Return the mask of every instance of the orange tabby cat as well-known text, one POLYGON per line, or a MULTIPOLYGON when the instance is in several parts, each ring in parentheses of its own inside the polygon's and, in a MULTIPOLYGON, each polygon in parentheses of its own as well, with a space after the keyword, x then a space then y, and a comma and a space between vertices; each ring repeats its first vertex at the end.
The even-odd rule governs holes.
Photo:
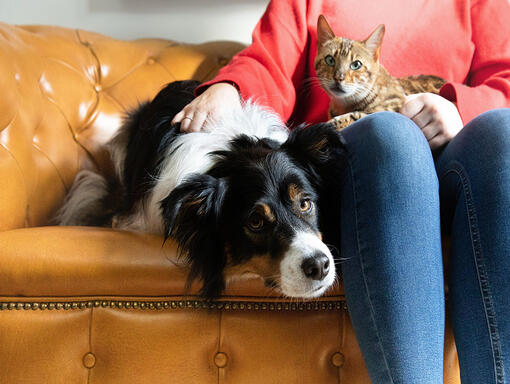
POLYGON ((331 97, 329 112, 329 118, 332 118, 338 129, 342 129, 355 121, 368 114, 381 111, 390 111, 399 112, 405 100, 406 95, 424 92, 437 93, 446 80, 436 76, 424 75, 395 78, 391 76, 379 62, 379 55, 385 29, 384 25, 378 26, 374 32, 364 41, 356 41, 335 36, 325 17, 321 15, 318 20, 317 32, 318 36, 318 51, 315 61, 315 67, 318 79, 322 87, 331 97))

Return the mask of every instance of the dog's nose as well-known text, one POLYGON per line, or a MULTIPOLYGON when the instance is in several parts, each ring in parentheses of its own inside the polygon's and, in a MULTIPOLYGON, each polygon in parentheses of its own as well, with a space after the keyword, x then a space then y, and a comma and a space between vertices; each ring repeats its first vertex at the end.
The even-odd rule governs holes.
POLYGON ((304 260, 301 267, 306 277, 315 280, 323 280, 328 273, 329 272, 330 264, 328 257, 324 254, 318 251, 315 255, 304 260))

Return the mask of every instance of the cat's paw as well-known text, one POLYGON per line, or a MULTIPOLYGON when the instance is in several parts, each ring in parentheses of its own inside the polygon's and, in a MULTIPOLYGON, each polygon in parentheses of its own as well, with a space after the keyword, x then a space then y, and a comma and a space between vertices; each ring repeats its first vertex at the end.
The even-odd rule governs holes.
POLYGON ((358 111, 353 111, 355 112, 351 112, 337 116, 336 116, 329 121, 331 123, 335 126, 337 130, 340 130, 346 127, 367 115, 366 113, 358 111))

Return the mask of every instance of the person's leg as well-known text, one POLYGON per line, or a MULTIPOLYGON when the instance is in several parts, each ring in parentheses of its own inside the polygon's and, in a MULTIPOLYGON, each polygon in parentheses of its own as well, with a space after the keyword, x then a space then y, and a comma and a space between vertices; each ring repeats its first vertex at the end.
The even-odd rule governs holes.
POLYGON ((443 381, 444 290, 440 235, 440 216, 438 182, 433 159, 427 141, 417 126, 410 120, 396 113, 382 112, 365 117, 342 131, 348 152, 348 171, 342 199, 342 217, 341 226, 342 242, 341 257, 348 259, 341 263, 342 275, 350 315, 371 379, 373 383, 437 384, 443 381))
POLYGON ((490 111, 474 119, 448 144, 436 162, 440 183, 440 191, 444 230, 452 236, 451 253, 447 272, 449 287, 449 306, 460 362, 462 383, 487 384, 510 383, 510 109, 490 111))

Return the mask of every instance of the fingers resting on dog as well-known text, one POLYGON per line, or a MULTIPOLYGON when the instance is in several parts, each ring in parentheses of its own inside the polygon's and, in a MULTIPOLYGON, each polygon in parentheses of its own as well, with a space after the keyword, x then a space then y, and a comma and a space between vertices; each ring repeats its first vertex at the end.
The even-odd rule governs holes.
POLYGON ((213 84, 181 110, 174 118, 171 123, 173 124, 181 123, 180 128, 181 132, 185 133, 196 132, 203 130, 207 121, 218 121, 224 113, 233 109, 241 107, 241 99, 238 91, 231 83, 222 83, 213 84))

